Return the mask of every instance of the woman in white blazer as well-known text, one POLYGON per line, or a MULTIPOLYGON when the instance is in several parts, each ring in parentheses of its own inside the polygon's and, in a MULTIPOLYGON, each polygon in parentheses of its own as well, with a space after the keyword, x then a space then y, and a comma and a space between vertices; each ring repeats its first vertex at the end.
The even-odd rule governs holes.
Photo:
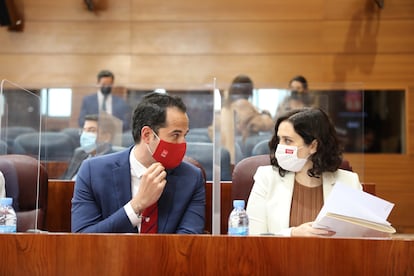
POLYGON ((258 167, 254 177, 254 184, 247 205, 247 212, 250 220, 249 229, 250 235, 273 234, 287 236, 332 236, 334 232, 323 229, 316 229, 311 226, 313 221, 316 217, 335 184, 339 182, 361 190, 362 188, 357 174, 352 172, 338 169, 342 162, 342 151, 340 147, 334 126, 325 112, 318 108, 307 108, 291 111, 279 117, 275 125, 275 133, 269 143, 271 165, 258 167))

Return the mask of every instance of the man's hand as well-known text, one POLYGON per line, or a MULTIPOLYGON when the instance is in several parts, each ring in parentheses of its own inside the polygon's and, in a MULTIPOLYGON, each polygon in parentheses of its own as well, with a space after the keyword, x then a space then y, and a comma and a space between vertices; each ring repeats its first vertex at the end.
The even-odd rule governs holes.
POLYGON ((142 176, 140 182, 140 186, 138 191, 136 195, 130 201, 135 213, 141 213, 145 209, 154 203, 158 200, 166 184, 166 178, 167 174, 164 167, 159 162, 152 164, 142 176))

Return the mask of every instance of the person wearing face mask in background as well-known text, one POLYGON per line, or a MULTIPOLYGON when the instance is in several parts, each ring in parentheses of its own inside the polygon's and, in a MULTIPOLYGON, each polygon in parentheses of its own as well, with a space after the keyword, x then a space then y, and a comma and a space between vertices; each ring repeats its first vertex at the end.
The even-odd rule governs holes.
POLYGON ((82 162, 86 159, 92 157, 106 154, 114 152, 112 146, 112 142, 114 134, 116 131, 115 123, 112 116, 104 113, 100 115, 96 114, 86 115, 83 127, 81 131, 80 140, 80 147, 76 149, 69 165, 67 169, 61 177, 61 179, 70 180, 76 180, 76 175, 82 162))
POLYGON ((201 169, 183 160, 186 149, 186 142, 185 137, 189 130, 189 121, 186 111, 186 107, 180 98, 154 92, 145 96, 135 109, 132 122, 132 132, 134 140, 134 145, 127 149, 113 154, 92 158, 84 161, 80 168, 76 179, 72 204, 72 232, 137 233, 161 233, 200 234, 204 232, 205 216, 205 183, 201 169), (150 209, 155 211, 149 215, 150 209))
POLYGON ((84 97, 82 103, 78 122, 80 127, 82 128, 84 123, 85 117, 88 114, 99 114, 105 112, 118 118, 123 121, 123 132, 130 129, 131 114, 131 110, 128 104, 122 98, 112 94, 113 87, 114 83, 114 75, 111 71, 103 70, 98 73, 97 78, 97 83, 99 90, 95 93, 84 97))
POLYGON ((269 143, 271 165, 258 167, 254 177, 254 184, 246 206, 250 221, 249 230, 251 235, 258 235, 268 233, 286 236, 332 236, 334 232, 322 229, 313 228, 312 224, 330 193, 335 183, 342 183, 356 189, 362 190, 358 175, 352 172, 339 169, 342 162, 342 153, 334 126, 325 112, 318 108, 304 108, 290 111, 280 116, 275 125, 275 133, 269 143))
POLYGON ((316 107, 317 104, 312 94, 308 88, 308 83, 307 79, 303 76, 297 75, 290 80, 288 84, 289 86, 288 88, 290 91, 289 95, 285 97, 281 103, 277 107, 274 119, 277 119, 280 115, 285 113, 291 110, 298 109, 306 107, 316 107))

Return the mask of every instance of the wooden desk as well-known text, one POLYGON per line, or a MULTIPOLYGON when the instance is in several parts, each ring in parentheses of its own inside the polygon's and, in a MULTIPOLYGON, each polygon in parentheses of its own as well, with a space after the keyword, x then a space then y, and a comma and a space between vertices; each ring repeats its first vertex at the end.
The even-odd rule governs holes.
POLYGON ((239 237, 200 235, 144 235, 126 234, 122 235, 96 234, 1 234, 0 269, 2 275, 127 275, 308 275, 414 275, 414 239, 392 239, 386 240, 364 239, 303 238, 257 237, 239 237))
MULTIPOLYGON (((49 180, 48 189, 48 211, 46 220, 47 230, 51 232, 71 232, 71 200, 73 195, 74 181, 60 180, 49 180)), ((231 199, 231 182, 222 182, 221 187, 221 234, 227 234, 227 220, 232 208, 231 199)), ((206 184, 206 226, 205 228, 208 233, 212 233, 212 213, 211 209, 212 195, 212 185, 210 182, 206 184)))
MULTIPOLYGON (((71 232, 71 201, 73 193, 74 181, 56 180, 49 180, 48 193, 48 206, 47 221, 46 223, 48 232, 71 232)), ((227 234, 227 224, 228 217, 232 209, 231 194, 231 182, 221 182, 221 216, 220 220, 221 226, 220 234, 227 234)), ((208 182, 206 185, 206 232, 212 233, 212 183, 208 182)), ((364 190, 371 193, 375 193, 375 186, 368 184, 369 185, 364 184, 364 190)))
POLYGON ((59 179, 64 173, 68 167, 69 163, 68 161, 42 161, 42 165, 45 166, 46 170, 47 170, 49 179, 59 179))

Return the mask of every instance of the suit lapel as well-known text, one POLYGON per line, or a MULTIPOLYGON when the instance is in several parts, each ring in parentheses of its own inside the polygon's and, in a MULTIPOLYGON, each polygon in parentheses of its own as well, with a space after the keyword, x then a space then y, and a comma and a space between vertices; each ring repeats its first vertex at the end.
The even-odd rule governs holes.
POLYGON ((131 175, 130 170, 129 155, 131 147, 129 151, 124 151, 114 163, 114 167, 112 171, 112 175, 115 185, 116 197, 119 203, 119 207, 124 205, 131 200, 132 196, 131 185, 131 175))

